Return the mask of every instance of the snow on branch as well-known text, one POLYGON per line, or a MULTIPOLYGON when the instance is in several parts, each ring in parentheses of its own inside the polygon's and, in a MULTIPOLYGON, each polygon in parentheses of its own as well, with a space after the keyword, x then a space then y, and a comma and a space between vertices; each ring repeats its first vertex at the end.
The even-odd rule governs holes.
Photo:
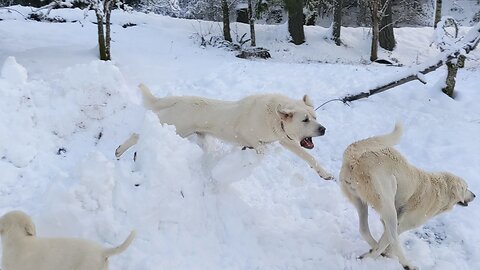
POLYGON ((73 6, 71 2, 63 1, 59 0, 55 0, 43 6, 36 9, 33 9, 32 7, 32 13, 37 13, 42 10, 47 10, 46 14, 43 15, 46 16, 50 13, 52 9, 59 7, 65 7, 69 8, 73 6))
POLYGON ((375 94, 380 93, 411 81, 418 80, 425 84, 425 80, 422 76, 434 71, 445 64, 455 60, 464 55, 467 54, 476 48, 480 42, 480 23, 479 23, 471 29, 463 38, 465 41, 462 46, 447 46, 443 47, 443 52, 434 60, 415 69, 411 69, 401 76, 366 92, 361 92, 357 94, 344 96, 341 100, 345 103, 364 98, 367 98, 375 94))

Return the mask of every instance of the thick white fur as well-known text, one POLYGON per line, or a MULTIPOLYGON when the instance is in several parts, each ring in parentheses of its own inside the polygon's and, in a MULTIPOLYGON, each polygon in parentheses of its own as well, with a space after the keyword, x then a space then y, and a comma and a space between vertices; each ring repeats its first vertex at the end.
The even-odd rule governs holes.
POLYGON ((402 132, 402 125, 397 123, 393 132, 389 134, 370 138, 353 143, 345 150, 340 174, 341 188, 346 196, 356 207, 359 217, 360 232, 362 236, 372 249, 362 256, 377 258, 380 254, 396 256, 405 269, 416 269, 405 257, 398 239, 398 234, 421 225, 434 216, 451 209, 456 203, 465 206, 474 199, 475 195, 468 189, 465 181, 459 177, 447 172, 435 173, 429 173, 413 166, 396 150, 392 147, 400 140, 402 132), (379 214, 385 231, 378 242, 371 235, 368 223, 368 204, 379 214))
POLYGON ((122 252, 128 247, 135 237, 134 230, 123 243, 117 247, 111 248, 105 248, 93 242, 81 239, 65 238, 42 238, 36 237, 35 226, 30 217, 21 211, 13 211, 6 214, 0 218, 0 232, 2 239, 3 254, 2 255, 2 270, 108 270, 108 257, 122 252))
MULTIPOLYGON (((328 173, 318 164, 314 158, 301 147, 300 142, 307 137, 322 136, 325 132, 325 128, 316 121, 316 116, 311 100, 305 95, 302 100, 296 100, 276 94, 253 95, 235 102, 216 100, 191 96, 175 96, 156 99, 145 85, 141 84, 139 87, 142 93, 145 107, 150 109, 158 115, 160 122, 174 125, 178 134, 184 138, 194 133, 208 134, 220 139, 242 146, 253 148, 260 153, 264 145, 270 143, 278 141, 285 147, 306 161, 323 179, 333 179, 332 175, 328 173)), ((134 134, 116 149, 115 153, 118 158, 129 148, 138 142, 138 134, 134 134)))

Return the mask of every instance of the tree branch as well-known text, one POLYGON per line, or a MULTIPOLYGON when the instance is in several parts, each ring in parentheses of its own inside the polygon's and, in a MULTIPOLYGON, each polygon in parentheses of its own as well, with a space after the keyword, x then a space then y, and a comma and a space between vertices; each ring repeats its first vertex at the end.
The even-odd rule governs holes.
POLYGON ((447 51, 443 53, 437 62, 431 64, 424 68, 417 71, 411 72, 407 75, 393 81, 370 90, 366 92, 361 92, 357 94, 344 96, 341 100, 345 103, 368 97, 388 90, 395 87, 406 83, 414 80, 418 80, 425 84, 426 82, 422 79, 423 75, 427 74, 434 71, 446 63, 448 63, 462 55, 467 54, 476 48, 480 42, 480 22, 470 30, 465 37, 470 40, 461 47, 449 52, 447 51))
POLYGON ((7 7, 0 7, 0 9, 5 9, 9 11, 13 11, 19 14, 26 20, 27 18, 25 15, 18 11, 14 9, 7 7))

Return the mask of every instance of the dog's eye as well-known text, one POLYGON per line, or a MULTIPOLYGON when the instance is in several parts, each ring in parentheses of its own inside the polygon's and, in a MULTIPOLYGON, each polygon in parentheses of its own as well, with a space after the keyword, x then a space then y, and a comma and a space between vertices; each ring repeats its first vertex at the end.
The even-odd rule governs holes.
POLYGON ((309 122, 310 121, 308 117, 303 120, 301 121, 304 122, 309 122))

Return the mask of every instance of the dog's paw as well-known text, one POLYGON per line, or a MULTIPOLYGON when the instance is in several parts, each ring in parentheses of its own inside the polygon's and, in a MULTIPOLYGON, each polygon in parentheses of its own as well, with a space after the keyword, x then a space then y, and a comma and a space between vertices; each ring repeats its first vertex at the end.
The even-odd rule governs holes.
POLYGON ((370 253, 371 255, 372 249, 369 249, 371 250, 357 257, 357 259, 361 260, 365 258, 369 257, 370 253))
POLYGON ((390 253, 384 252, 380 254, 382 257, 388 258, 392 258, 392 255, 390 253))
POLYGON ((335 179, 334 176, 328 173, 323 172, 319 172, 319 176, 325 180, 331 180, 335 179))
POLYGON ((419 268, 411 265, 403 265, 403 268, 406 270, 419 270, 419 268))
POLYGON ((391 251, 390 246, 388 246, 380 255, 383 257, 390 258, 394 257, 391 251))
POLYGON ((118 160, 123 153, 121 152, 120 145, 115 151, 115 155, 118 160))

